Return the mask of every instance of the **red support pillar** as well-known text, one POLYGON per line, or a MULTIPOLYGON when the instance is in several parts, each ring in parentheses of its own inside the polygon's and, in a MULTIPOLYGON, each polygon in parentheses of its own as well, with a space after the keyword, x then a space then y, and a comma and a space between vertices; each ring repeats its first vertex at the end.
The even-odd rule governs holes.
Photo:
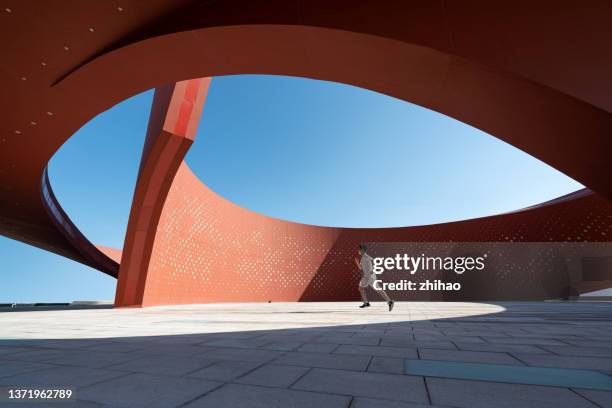
POLYGON ((176 173, 195 137, 211 78, 199 78, 180 82, 156 89, 140 165, 140 169, 131 209, 119 272, 115 301, 115 306, 140 306, 142 302, 151 254, 161 213, 169 190, 176 173))

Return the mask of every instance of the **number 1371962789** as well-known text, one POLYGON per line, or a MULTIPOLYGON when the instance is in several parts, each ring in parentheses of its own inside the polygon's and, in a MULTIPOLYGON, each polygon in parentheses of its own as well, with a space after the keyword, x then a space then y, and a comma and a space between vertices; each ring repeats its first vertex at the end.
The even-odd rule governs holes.
POLYGON ((7 387, 3 388, 0 388, 0 402, 4 401, 4 402, 12 400, 64 400, 71 399, 74 395, 74 391, 69 388, 26 388, 7 387))

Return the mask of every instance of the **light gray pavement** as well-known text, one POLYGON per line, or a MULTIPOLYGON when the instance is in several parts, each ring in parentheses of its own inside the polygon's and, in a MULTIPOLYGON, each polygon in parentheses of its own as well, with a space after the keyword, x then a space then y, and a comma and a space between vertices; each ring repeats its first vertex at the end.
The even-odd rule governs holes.
MULTIPOLYGON (((54 407, 72 406, 95 407, 276 407, 411 408, 431 406, 446 407, 612 407, 612 391, 428 377, 405 374, 404 362, 408 359, 592 370, 612 375, 612 303, 517 302, 513 303, 458 303, 412 302, 398 303, 392 313, 387 312, 385 303, 376 303, 369 309, 361 310, 356 303, 335 303, 214 304, 131 309, 16 311, 0 313, 0 386, 69 386, 75 388, 78 401, 72 404, 48 404, 54 407)), ((40 407, 47 405, 15 403, 5 406, 40 407)))

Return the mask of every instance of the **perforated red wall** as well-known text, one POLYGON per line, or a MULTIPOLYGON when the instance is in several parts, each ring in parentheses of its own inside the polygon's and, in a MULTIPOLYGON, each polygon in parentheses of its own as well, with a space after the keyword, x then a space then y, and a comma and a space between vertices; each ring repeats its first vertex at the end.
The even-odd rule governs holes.
MULTIPOLYGON (((360 276, 352 260, 359 242, 436 242, 529 241, 538 242, 561 241, 609 241, 612 236, 612 204, 587 191, 577 197, 510 214, 431 226, 381 229, 359 229, 318 227, 287 222, 263 216, 237 206, 220 197, 202 184, 186 165, 182 164, 174 180, 161 216, 146 281, 142 306, 164 304, 248 301, 351 300, 359 298, 355 287, 360 276)), ((455 294, 453 299, 515 299, 555 297, 561 293, 566 283, 562 276, 557 277, 552 269, 542 267, 489 277, 466 292, 455 294)), ((400 298, 415 299, 414 294, 397 292, 400 298)), ((610 281, 601 281, 599 285, 610 286, 610 281)))

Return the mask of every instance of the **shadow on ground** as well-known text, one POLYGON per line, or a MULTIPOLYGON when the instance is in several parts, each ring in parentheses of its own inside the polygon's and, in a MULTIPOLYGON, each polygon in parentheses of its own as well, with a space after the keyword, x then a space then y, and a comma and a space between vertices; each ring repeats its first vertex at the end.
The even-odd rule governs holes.
MULTIPOLYGON (((574 370, 578 374, 586 370, 606 377, 612 374, 612 303, 439 303, 413 302, 399 303, 391 314, 381 302, 364 312, 354 303, 221 304, 135 309, 109 309, 104 307, 7 313, 0 316, 0 387, 72 387, 77 401, 49 406, 109 407, 342 407, 411 408, 424 406, 453 407, 612 407, 612 392, 584 387, 533 385, 534 380, 526 377, 525 384, 463 379, 450 372, 427 376, 406 373, 406 362, 417 360, 439 363, 475 363, 466 370, 484 366, 503 371, 509 367, 543 367, 574 370)), ((20 402, 13 405, 42 407, 45 403, 25 404, 20 402)), ((561 376, 571 383, 573 377, 561 369, 561 376)))

